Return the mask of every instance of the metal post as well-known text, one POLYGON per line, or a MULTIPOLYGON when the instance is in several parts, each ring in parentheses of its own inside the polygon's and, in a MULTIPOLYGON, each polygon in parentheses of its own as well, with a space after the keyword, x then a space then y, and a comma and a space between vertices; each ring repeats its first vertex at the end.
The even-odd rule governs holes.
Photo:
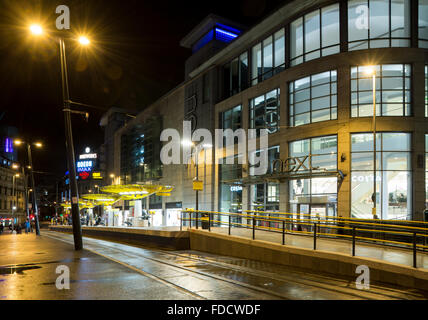
POLYGON ((198 218, 199 212, 197 211, 195 212, 196 216, 195 220, 196 224, 196 229, 198 229, 198 218))
POLYGON ((314 223, 314 250, 316 250, 316 246, 317 232, 317 223, 314 223))
POLYGON ((24 182, 24 193, 25 209, 26 215, 29 221, 30 221, 30 218, 28 204, 28 192, 27 175, 25 173, 24 167, 22 167, 22 171, 24 182))
POLYGON ((211 213, 208 213, 208 217, 209 221, 208 227, 209 233, 211 230, 211 213))
POLYGON ((373 78, 373 85, 372 83, 373 91, 373 145, 374 151, 373 149, 374 157, 374 184, 373 191, 374 189, 373 198, 373 210, 372 214, 374 219, 377 215, 376 210, 377 197, 376 190, 376 166, 377 162, 376 151, 376 74, 374 69, 373 78))
POLYGON ((12 178, 13 183, 12 184, 12 209, 11 207, 12 211, 12 233, 14 229, 14 210, 15 194, 15 179, 16 177, 14 172, 13 176, 13 180, 12 178))
POLYGON ((252 239, 255 240, 255 221, 256 223, 255 217, 253 217, 253 221, 252 228, 253 226, 252 235, 252 239))
POLYGON ((228 218, 229 220, 228 231, 228 235, 231 235, 231 215, 229 214, 228 218))
POLYGON ((65 118, 65 132, 66 138, 67 160, 68 164, 71 193, 71 207, 73 230, 75 250, 79 250, 83 249, 82 236, 78 200, 78 193, 76 175, 75 160, 73 140, 72 133, 70 105, 67 70, 64 39, 60 38, 59 41, 60 49, 61 71, 62 82, 64 114, 65 118))
POLYGON ((286 244, 285 243, 285 222, 283 219, 282 226, 282 245, 286 244))
POLYGON ((357 227, 353 226, 352 231, 352 256, 355 256, 355 252, 356 236, 356 228, 357 227))
POLYGON ((183 211, 181 211, 180 214, 180 231, 182 231, 183 219, 183 211))
POLYGON ((29 165, 31 168, 31 176, 32 196, 32 202, 33 210, 35 218, 36 235, 40 235, 39 221, 38 216, 38 211, 36 195, 36 189, 34 177, 34 170, 33 166, 32 161, 31 144, 27 143, 27 147, 28 155, 29 165))
POLYGON ((413 237, 413 267, 416 268, 417 268, 417 246, 416 242, 417 242, 416 232, 414 232, 413 237))

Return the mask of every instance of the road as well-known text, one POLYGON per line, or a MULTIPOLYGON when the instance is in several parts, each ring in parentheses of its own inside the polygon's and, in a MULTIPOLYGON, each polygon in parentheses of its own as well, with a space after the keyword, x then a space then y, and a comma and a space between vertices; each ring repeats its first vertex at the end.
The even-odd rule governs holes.
MULTIPOLYGON (((284 266, 237 258, 217 255, 194 251, 169 251, 131 246, 124 244, 84 237, 84 248, 96 254, 113 261, 145 277, 149 278, 169 287, 178 293, 183 294, 190 299, 232 299, 245 300, 280 299, 319 300, 328 299, 332 300, 379 299, 383 300, 396 299, 428 299, 428 293, 410 289, 394 287, 370 283, 370 290, 358 290, 353 279, 342 279, 320 274, 311 274, 284 266)), ((73 245, 72 235, 48 231, 43 231, 43 235, 73 245)))

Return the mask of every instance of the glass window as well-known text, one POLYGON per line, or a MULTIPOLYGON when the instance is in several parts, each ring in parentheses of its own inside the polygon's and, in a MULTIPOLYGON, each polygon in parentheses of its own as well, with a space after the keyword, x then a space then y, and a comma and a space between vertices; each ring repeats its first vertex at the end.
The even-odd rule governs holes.
MULTIPOLYGON (((337 177, 333 176, 322 177, 290 180, 289 184, 290 200, 290 211, 298 213, 316 213, 320 210, 322 215, 335 215, 337 199, 337 177), (328 206, 328 212, 325 211, 328 206)), ((309 168, 314 172, 337 171, 337 136, 324 136, 291 142, 289 145, 289 157, 300 157, 299 162, 303 162, 305 168, 299 167, 298 172, 308 171, 309 168), (308 156, 308 158, 302 158, 308 156)))
POLYGON ((422 48, 428 48, 428 0, 419 0, 418 15, 418 29, 419 47, 422 48))
MULTIPOLYGON (((382 219, 411 219, 411 134, 407 133, 398 133, 388 132, 388 133, 376 133, 376 204, 378 217, 382 219)), ((360 133, 351 135, 351 193, 352 203, 351 207, 352 217, 368 219, 372 218, 371 210, 373 206, 372 196, 374 188, 374 176, 373 165, 374 161, 373 144, 373 133, 360 133)))
MULTIPOLYGON (((251 192, 250 196, 251 200, 251 210, 266 211, 279 211, 279 183, 259 183, 251 186, 251 192)), ((279 146, 273 146, 268 148, 268 158, 269 168, 268 172, 271 173, 272 171, 272 165, 274 160, 279 159, 279 146)), ((257 155, 260 151, 256 151, 257 155)), ((263 223, 260 224, 263 225, 263 223)))
POLYGON ((314 11, 309 13, 304 16, 293 21, 290 26, 290 40, 291 66, 323 56, 334 54, 340 51, 339 45, 340 39, 339 14, 339 4, 334 4, 314 11))
POLYGON ((235 131, 237 129, 241 128, 241 113, 242 109, 241 105, 239 105, 235 107, 221 113, 222 129, 231 129, 235 131))
POLYGON ((261 43, 259 43, 252 48, 252 86, 271 77, 275 74, 285 69, 285 32, 283 28, 274 34, 268 37, 261 43))
POLYGON ((348 0, 348 51, 372 48, 389 47, 406 47, 410 46, 410 0, 348 0))
POLYGON ((425 117, 428 117, 428 65, 426 65, 425 68, 425 117))
POLYGON ((237 58, 228 63, 223 67, 224 81, 224 89, 225 97, 228 97, 240 92, 248 87, 248 55, 246 51, 237 58))
MULTIPOLYGON (((337 170, 337 136, 325 136, 321 137, 307 139, 290 142, 289 147, 289 157, 301 157, 310 156, 303 163, 307 169, 314 168, 313 170, 318 171, 333 170, 333 171, 337 170)), ((302 166, 299 170, 306 170, 302 166)))
POLYGON ((290 126, 297 126, 315 122, 337 119, 337 76, 336 71, 328 71, 293 81, 289 83, 289 104, 290 126))
MULTIPOLYGON (((376 88, 376 115, 381 116, 411 116, 411 98, 410 77, 411 69, 410 65, 395 64, 393 65, 388 65, 374 66, 376 74, 375 82, 376 88)), ((373 116, 373 84, 372 75, 367 74, 367 66, 351 67, 351 117, 360 117, 373 116)))
MULTIPOLYGON (((279 131, 280 109, 280 91, 278 88, 263 95, 250 100, 250 129, 267 129, 269 133, 273 133, 279 131)), ((259 131, 256 133, 259 134, 259 131)))
POLYGON ((428 208, 428 134, 425 134, 425 172, 426 190, 426 208, 428 208))

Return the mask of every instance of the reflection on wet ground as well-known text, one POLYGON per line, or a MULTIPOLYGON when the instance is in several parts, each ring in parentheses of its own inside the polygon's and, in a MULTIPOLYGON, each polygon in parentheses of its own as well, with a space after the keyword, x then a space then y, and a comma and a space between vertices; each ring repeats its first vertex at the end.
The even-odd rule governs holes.
POLYGON ((14 266, 0 267, 0 275, 16 274, 20 274, 20 275, 24 274, 24 271, 36 269, 40 269, 42 267, 33 265, 29 265, 27 266, 14 266))
MULTIPOLYGON (((153 277, 170 285, 178 290, 193 293, 197 298, 208 299, 336 299, 428 299, 428 293, 415 290, 372 283, 369 291, 358 290, 355 286, 355 279, 334 277, 323 274, 315 274, 289 267, 245 259, 223 256, 195 251, 165 251, 139 247, 90 238, 84 238, 84 247, 89 250, 140 272, 144 275, 153 277)), ((73 244, 72 236, 54 232, 44 232, 47 236, 73 244)))

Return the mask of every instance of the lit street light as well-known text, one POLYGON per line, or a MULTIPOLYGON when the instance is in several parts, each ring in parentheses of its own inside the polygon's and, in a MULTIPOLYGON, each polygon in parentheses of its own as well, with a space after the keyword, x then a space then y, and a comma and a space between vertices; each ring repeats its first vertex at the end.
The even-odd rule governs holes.
MULTIPOLYGON (((65 49, 65 43, 63 37, 58 37, 58 40, 60 52, 60 59, 61 81, 63 101, 63 106, 65 125, 66 146, 67 152, 67 158, 69 173, 71 196, 71 209, 75 250, 81 250, 83 247, 79 208, 78 200, 79 196, 78 194, 76 174, 74 145, 73 142, 71 120, 71 113, 78 113, 83 114, 88 118, 88 114, 84 112, 74 111, 70 109, 71 102, 69 94, 68 77, 67 65, 65 49)), ((39 35, 43 33, 42 27, 38 25, 32 25, 30 28, 31 33, 35 35, 39 35)), ((85 36, 81 35, 77 40, 82 46, 86 46, 90 44, 90 40, 85 36)))
MULTIPOLYGON (((31 145, 35 145, 38 149, 42 147, 42 143, 38 142, 30 143, 17 139, 18 140, 14 140, 14 144, 18 146, 25 144, 27 146, 28 166, 29 170, 31 170, 31 185, 32 189, 29 190, 32 191, 32 202, 33 210, 35 217, 35 219, 36 235, 40 235, 40 231, 38 213, 36 194, 36 189, 34 177, 34 173, 32 161, 32 156, 31 145)), ((27 199, 25 199, 25 200, 27 204, 27 199)), ((25 178, 24 176, 24 180, 26 180, 25 178)))
POLYGON ((376 158, 376 72, 375 67, 371 66, 368 66, 365 71, 365 72, 368 76, 372 76, 372 90, 373 94, 372 98, 373 102, 373 118, 372 122, 373 126, 373 145, 374 171, 373 194, 372 198, 373 202, 372 214, 374 219, 378 218, 377 217, 376 211, 377 199, 377 193, 376 189, 377 185, 376 168, 377 163, 376 158))

